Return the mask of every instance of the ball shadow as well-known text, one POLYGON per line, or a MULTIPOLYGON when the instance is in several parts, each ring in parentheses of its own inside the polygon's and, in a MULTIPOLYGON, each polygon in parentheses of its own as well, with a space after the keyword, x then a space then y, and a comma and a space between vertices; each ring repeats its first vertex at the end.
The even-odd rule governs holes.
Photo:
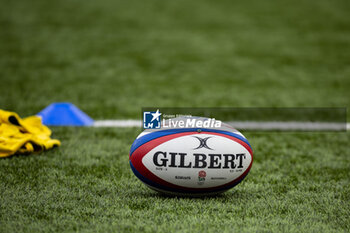
POLYGON ((180 195, 168 194, 155 191, 151 190, 145 190, 141 192, 133 192, 132 195, 144 198, 156 198, 166 200, 172 200, 176 199, 183 200, 213 200, 218 201, 224 203, 228 201, 229 200, 238 200, 242 201, 246 200, 250 200, 258 197, 259 196, 255 193, 248 192, 245 190, 230 190, 226 192, 215 194, 204 195, 198 196, 184 195, 180 195))

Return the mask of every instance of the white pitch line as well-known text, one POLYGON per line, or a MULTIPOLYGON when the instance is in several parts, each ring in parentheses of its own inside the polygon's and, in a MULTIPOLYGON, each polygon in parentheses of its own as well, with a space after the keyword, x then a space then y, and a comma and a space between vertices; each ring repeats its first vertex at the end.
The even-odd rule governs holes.
MULTIPOLYGON (((266 122, 244 121, 233 121, 229 122, 225 122, 237 129, 242 130, 276 130, 289 131, 293 130, 302 131, 314 131, 312 130, 319 131, 343 131, 346 126, 346 130, 350 130, 350 124, 348 123, 345 125, 344 123, 328 122, 266 122)), ((94 122, 93 127, 142 127, 142 122, 139 120, 98 120, 94 122)))
POLYGON ((326 122, 226 122, 230 125, 238 129, 255 130, 278 130, 287 131, 291 130, 320 131, 325 131, 329 130, 334 131, 340 131, 344 130, 348 128, 349 124, 342 123, 326 122))
POLYGON ((98 120, 94 121, 93 127, 142 127, 142 122, 139 120, 98 120))

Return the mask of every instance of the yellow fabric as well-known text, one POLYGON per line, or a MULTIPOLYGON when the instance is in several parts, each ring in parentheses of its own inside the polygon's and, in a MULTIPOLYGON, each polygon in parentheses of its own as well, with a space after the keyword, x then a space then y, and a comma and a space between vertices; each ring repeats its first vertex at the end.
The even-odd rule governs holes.
POLYGON ((6 157, 10 156, 14 154, 28 154, 34 152, 39 152, 50 149, 54 147, 60 146, 60 141, 56 139, 50 139, 51 131, 49 128, 42 124, 40 117, 36 116, 32 116, 22 119, 14 112, 5 111, 0 109, 0 157, 6 157))

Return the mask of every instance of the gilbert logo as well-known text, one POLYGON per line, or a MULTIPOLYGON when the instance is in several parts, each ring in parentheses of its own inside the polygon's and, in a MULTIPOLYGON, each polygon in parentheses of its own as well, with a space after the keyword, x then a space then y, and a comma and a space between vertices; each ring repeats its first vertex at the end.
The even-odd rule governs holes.
POLYGON ((200 143, 200 144, 197 148, 193 148, 196 149, 205 148, 210 150, 214 150, 212 148, 208 147, 207 142, 209 138, 212 138, 210 137, 202 138, 195 136, 193 136, 193 137, 198 139, 200 143))
POLYGON ((163 114, 159 112, 159 108, 156 112, 143 112, 143 125, 144 129, 157 129, 161 128, 161 114, 163 114))

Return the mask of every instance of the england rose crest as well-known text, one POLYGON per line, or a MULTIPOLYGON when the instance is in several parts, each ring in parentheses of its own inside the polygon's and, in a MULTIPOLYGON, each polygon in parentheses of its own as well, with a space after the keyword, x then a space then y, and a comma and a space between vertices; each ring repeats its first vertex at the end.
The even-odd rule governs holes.
POLYGON ((198 176, 198 184, 201 185, 204 183, 206 175, 206 172, 204 170, 200 170, 202 171, 199 171, 198 176))

